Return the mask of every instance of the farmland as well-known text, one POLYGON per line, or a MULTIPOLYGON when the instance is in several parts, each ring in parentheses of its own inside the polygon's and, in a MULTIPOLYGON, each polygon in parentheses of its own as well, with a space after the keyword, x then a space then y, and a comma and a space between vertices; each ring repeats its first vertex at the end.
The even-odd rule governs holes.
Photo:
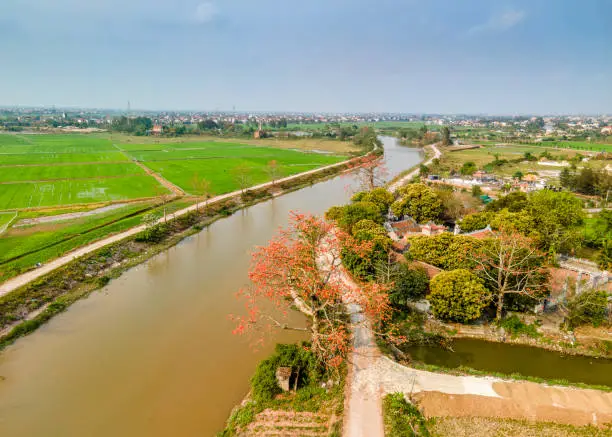
POLYGON ((30 268, 39 262, 45 262, 78 247, 140 224, 145 214, 153 213, 159 216, 188 206, 196 200, 189 196, 202 194, 200 186, 193 183, 195 176, 210 181, 210 191, 218 195, 240 189, 234 170, 239 166, 247 175, 248 184, 253 185, 269 181, 272 175, 268 169, 270 161, 276 161, 274 173, 276 179, 338 162, 347 159, 339 151, 352 151, 352 145, 338 141, 316 140, 278 140, 238 142, 224 139, 220 141, 203 141, 201 137, 173 139, 100 134, 90 135, 71 134, 63 135, 18 135, 0 134, 0 268, 0 282, 30 268), (158 197, 172 194, 162 183, 164 179, 179 187, 185 194, 161 206, 158 197), (48 218, 40 223, 23 220, 41 217, 48 218), (96 209, 107 204, 119 204, 113 209, 96 209), (327 151, 323 153, 306 153, 302 150, 327 151), (69 214, 52 220, 47 219, 58 214, 69 214), (90 216, 78 216, 81 212, 90 212, 90 216))

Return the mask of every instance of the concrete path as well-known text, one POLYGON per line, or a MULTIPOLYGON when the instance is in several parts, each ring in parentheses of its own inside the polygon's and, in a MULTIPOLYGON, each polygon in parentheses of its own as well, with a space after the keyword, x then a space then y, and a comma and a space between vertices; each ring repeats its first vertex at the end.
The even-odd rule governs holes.
MULTIPOLYGON (((141 225, 110 237, 108 237, 88 245, 79 248, 51 261, 36 269, 25 273, 8 280, 0 285, 0 297, 5 295, 34 280, 39 278, 66 264, 78 258, 91 253, 101 248, 137 234, 145 229, 145 225, 141 225)), ((255 190, 272 187, 273 185, 294 180, 307 175, 313 174, 344 165, 351 160, 349 160, 304 172, 271 182, 266 183, 255 186, 249 188, 249 190, 255 190)), ((240 195, 242 191, 239 190, 209 199, 209 204, 229 199, 240 195)), ((189 213, 196 210, 197 206, 195 204, 167 216, 168 221, 189 213)), ((162 223, 163 218, 157 222, 162 223)))
MULTIPOLYGON (((416 168, 389 186, 388 189, 389 191, 394 192, 404 185, 420 172, 420 168, 416 168)), ((442 155, 436 144, 434 144, 425 147, 431 147, 435 155, 421 165, 430 165, 434 159, 439 159, 442 155)))

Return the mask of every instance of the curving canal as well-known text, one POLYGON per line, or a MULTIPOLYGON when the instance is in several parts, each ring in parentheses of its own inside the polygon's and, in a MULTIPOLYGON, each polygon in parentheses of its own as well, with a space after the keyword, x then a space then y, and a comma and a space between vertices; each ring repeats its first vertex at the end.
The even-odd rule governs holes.
MULTIPOLYGON (((102 290, 79 302, 31 335, 20 340, 0 354, 0 433, 3 437, 40 435, 64 437, 101 436, 211 436, 222 428, 231 408, 242 399, 248 389, 248 383, 257 363, 271 352, 276 341, 296 341, 299 335, 284 332, 255 352, 247 339, 231 335, 233 324, 227 315, 242 312, 242 305, 235 297, 235 292, 247 282, 247 271, 253 246, 265 244, 280 226, 286 225, 289 212, 295 210, 322 215, 331 206, 347 202, 350 196, 348 186, 354 182, 350 176, 341 176, 251 207, 215 223, 200 233, 124 274, 102 290)), ((387 164, 390 175, 413 166, 423 158, 418 150, 397 147, 393 138, 384 138, 387 164)))

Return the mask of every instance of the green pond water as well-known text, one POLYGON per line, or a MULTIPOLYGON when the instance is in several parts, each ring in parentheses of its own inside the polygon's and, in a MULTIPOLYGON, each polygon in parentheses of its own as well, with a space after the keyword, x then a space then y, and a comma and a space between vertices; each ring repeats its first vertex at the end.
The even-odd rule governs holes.
POLYGON ((548 379, 565 380, 574 383, 578 382, 596 385, 604 385, 612 387, 612 360, 606 359, 568 355, 535 347, 526 346, 507 343, 498 343, 472 339, 457 339, 452 344, 453 352, 433 346, 415 346, 404 349, 411 355, 414 360, 428 364, 451 368, 462 366, 488 372, 497 372, 505 374, 518 373, 522 375, 548 379))

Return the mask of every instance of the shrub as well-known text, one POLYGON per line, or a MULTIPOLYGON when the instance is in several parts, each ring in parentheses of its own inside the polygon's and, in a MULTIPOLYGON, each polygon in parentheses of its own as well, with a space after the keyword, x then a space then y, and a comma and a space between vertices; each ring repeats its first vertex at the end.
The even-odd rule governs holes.
POLYGON ((297 382, 297 387, 302 387, 320 380, 323 374, 322 368, 317 361, 315 355, 306 349, 306 345, 286 344, 277 344, 273 355, 259 364, 255 373, 251 381, 253 397, 256 401, 264 402, 272 399, 282 391, 276 381, 276 371, 278 367, 290 367, 297 373, 299 370, 299 378, 297 382))
POLYGON ((397 308, 402 310, 407 309, 407 305, 408 301, 421 298, 425 296, 429 287, 429 279, 425 269, 418 267, 412 268, 404 263, 399 263, 394 266, 393 277, 394 286, 389 293, 389 298, 392 305, 397 308))
POLYGON ((431 304, 434 315, 440 319, 461 322, 468 322, 479 318, 483 309, 487 306, 490 301, 490 294, 484 286, 481 279, 469 271, 464 269, 459 269, 440 273, 431 280, 430 287, 431 291, 428 297, 431 304))
POLYGON ((396 393, 385 396, 383 405, 385 428, 385 437, 429 437, 430 435, 426 420, 416 406, 406 401, 403 393, 396 393))
POLYGON ((607 305, 607 295, 606 291, 590 290, 582 293, 572 299, 568 304, 568 313, 565 320, 566 324, 569 328, 574 328, 583 325, 589 324, 595 327, 602 325, 606 321, 607 305))
POLYGON ((537 331, 538 323, 529 324, 525 324, 517 315, 513 315, 500 321, 499 326, 501 327, 513 337, 521 335, 526 335, 533 338, 536 338, 542 335, 537 331))

